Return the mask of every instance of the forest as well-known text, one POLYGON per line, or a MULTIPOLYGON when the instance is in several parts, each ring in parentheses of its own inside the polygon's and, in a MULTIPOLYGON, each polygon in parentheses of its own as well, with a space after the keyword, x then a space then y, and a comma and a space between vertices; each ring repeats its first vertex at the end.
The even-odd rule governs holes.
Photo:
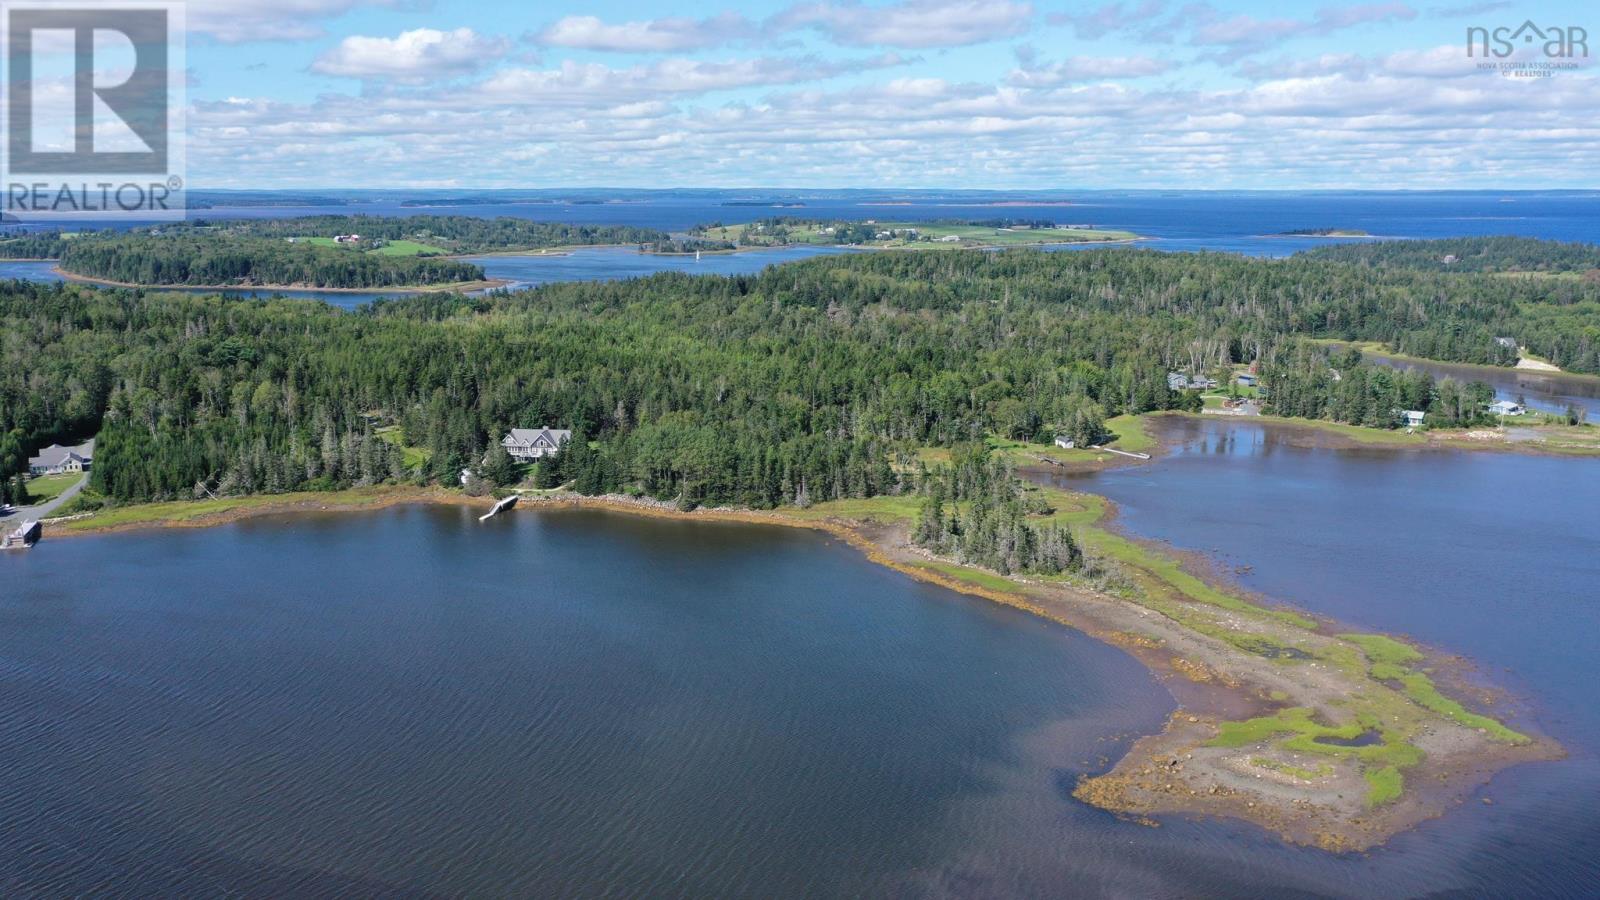
POLYGON ((119 501, 332 487, 400 479, 454 483, 462 468, 487 466, 505 428, 555 424, 581 435, 554 473, 590 492, 635 492, 682 503, 767 507, 920 489, 910 479, 917 447, 966 445, 993 435, 1048 441, 1056 433, 1093 435, 1111 415, 1194 406, 1193 394, 1169 390, 1165 373, 1255 362, 1272 390, 1269 410, 1391 427, 1396 406, 1429 410, 1430 422, 1473 421, 1478 388, 1380 371, 1305 340, 1378 341, 1414 355, 1473 362, 1503 362, 1495 336, 1515 335, 1533 351, 1571 369, 1600 369, 1600 289, 1576 279, 1550 287, 1521 279, 1379 268, 1308 258, 1273 260, 1117 248, 1084 253, 938 251, 827 256, 733 277, 666 274, 619 282, 557 284, 485 297, 430 293, 342 311, 322 304, 16 283, 0 288, 0 480, 15 474, 40 446, 99 435, 92 488, 119 501))
POLYGON ((261 220, 195 221, 194 227, 221 226, 240 234, 277 238, 310 236, 329 237, 344 234, 359 234, 365 238, 391 241, 411 240, 438 245, 457 255, 588 245, 619 245, 647 243, 667 239, 668 235, 656 229, 632 226, 552 223, 507 216, 492 218, 444 215, 422 215, 403 217, 368 215, 327 215, 287 219, 261 220))
POLYGON ((1600 247, 1591 244, 1553 241, 1507 236, 1419 241, 1389 241, 1335 245, 1310 251, 1303 255, 1310 258, 1389 268, 1404 268, 1438 272, 1521 272, 1574 273, 1588 276, 1590 281, 1600 281, 1600 247))
POLYGON ((59 268, 71 274, 112 281, 145 285, 241 286, 264 285, 351 289, 456 283, 483 280, 483 270, 472 263, 452 259, 379 254, 342 246, 329 246, 221 232, 192 233, 188 228, 156 233, 138 233, 74 238, 63 242, 59 268))
POLYGON ((912 535, 913 543, 938 555, 1005 574, 1024 573, 1056 575, 1083 568, 1084 555, 1069 530, 1055 525, 1034 525, 1027 517, 1051 512, 1037 494, 1029 492, 1002 460, 992 458, 984 444, 955 447, 951 464, 922 472, 915 485, 923 497, 912 535))

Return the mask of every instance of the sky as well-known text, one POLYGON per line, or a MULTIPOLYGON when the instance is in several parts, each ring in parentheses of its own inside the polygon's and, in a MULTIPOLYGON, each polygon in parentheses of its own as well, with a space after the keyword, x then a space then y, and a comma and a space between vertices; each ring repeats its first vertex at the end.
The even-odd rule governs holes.
MULTIPOLYGON (((1543 78, 1509 77, 1466 55, 1468 27, 1583 26, 1600 45, 1600 8, 1588 3, 1403 0, 1329 4, 1164 0, 1077 3, 1060 0, 814 0, 679 4, 553 0, 188 0, 188 182, 194 188, 430 188, 690 187, 1094 189, 1352 189, 1600 188, 1600 84, 1590 58, 1543 78)), ((1532 48, 1522 48, 1512 60, 1545 60, 1532 48)))

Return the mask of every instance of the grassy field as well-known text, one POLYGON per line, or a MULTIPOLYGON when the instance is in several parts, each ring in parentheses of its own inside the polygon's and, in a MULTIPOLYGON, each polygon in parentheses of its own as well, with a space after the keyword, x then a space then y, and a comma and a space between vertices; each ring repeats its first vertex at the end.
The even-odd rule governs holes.
MULTIPOLYGON (((985 440, 992 451, 1004 457, 1015 466, 1036 466, 1042 457, 1066 464, 1103 462, 1116 458, 1102 450, 1087 448, 1064 449, 1051 444, 1016 440, 990 435, 985 440)), ((1156 442, 1148 429, 1148 419, 1137 415, 1124 415, 1108 420, 1105 425, 1114 436, 1105 446, 1131 453, 1148 452, 1155 448, 1156 442)), ((916 456, 928 466, 949 463, 950 454, 947 448, 925 447, 918 449, 916 456)))
POLYGON ((397 256, 443 255, 450 253, 446 248, 409 240, 394 240, 375 250, 369 251, 380 255, 397 256))
POLYGON ((409 240, 396 240, 387 242, 384 246, 371 250, 365 241, 356 245, 339 244, 333 238, 323 237, 300 237, 295 239, 298 242, 327 247, 344 247, 380 255, 395 256, 444 255, 449 253, 449 249, 409 240))
POLYGON ((415 470, 424 466, 432 459, 432 451, 426 448, 406 445, 399 426, 389 426, 376 429, 374 433, 381 439, 399 448, 402 454, 402 462, 407 470, 415 470))
POLYGON ((40 476, 27 481, 27 488, 33 504, 41 504, 54 499, 86 475, 82 473, 64 473, 66 474, 40 476))
POLYGON ((58 527, 69 532, 82 532, 141 525, 179 525, 213 516, 272 507, 291 507, 297 504, 310 504, 348 508, 379 504, 391 501, 401 489, 380 486, 339 491, 259 495, 191 501, 176 501, 130 505, 103 509, 86 518, 63 523, 58 527))

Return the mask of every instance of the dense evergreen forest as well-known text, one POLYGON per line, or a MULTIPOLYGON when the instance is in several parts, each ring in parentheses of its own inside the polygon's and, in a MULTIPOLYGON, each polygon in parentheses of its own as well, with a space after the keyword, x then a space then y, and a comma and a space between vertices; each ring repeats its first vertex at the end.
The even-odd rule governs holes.
POLYGON ((475 281, 484 279, 481 267, 454 259, 388 255, 349 248, 217 232, 194 233, 189 228, 167 232, 79 237, 63 242, 60 267, 63 271, 89 277, 143 285, 287 285, 326 288, 376 288, 475 281))
POLYGON ((1093 434, 1107 416, 1194 405, 1194 395, 1168 389, 1166 372, 1257 362, 1284 412, 1393 426, 1397 406, 1469 422, 1480 397, 1469 388, 1378 372, 1302 338, 1380 341, 1413 355, 1478 362, 1501 361, 1495 336, 1510 335, 1569 369, 1600 370, 1600 288, 1575 279, 1544 285, 1525 279, 1394 270, 1305 258, 1278 260, 1109 248, 1085 253, 943 251, 861 254, 808 260, 738 277, 659 275, 630 281, 562 284, 482 298, 436 293, 345 311, 306 301, 263 301, 21 283, 0 286, 0 479, 15 473, 39 446, 99 435, 92 487, 118 501, 337 486, 401 478, 454 481, 462 467, 492 463, 491 449, 508 426, 557 425, 579 434, 558 472, 590 492, 636 491, 685 503, 729 503, 758 507, 909 490, 914 448, 968 444, 990 435, 1047 440, 1057 432, 1093 434), (397 443, 425 462, 407 469, 397 443))
POLYGON ((437 249, 419 255, 467 254, 552 248, 563 246, 639 244, 668 240, 668 235, 652 228, 536 222, 521 218, 424 215, 397 217, 366 215, 324 215, 285 219, 245 220, 196 220, 122 232, 42 233, 16 233, 0 238, 0 259, 61 259, 67 246, 80 239, 95 240, 123 235, 190 235, 201 240, 218 234, 223 238, 331 238, 342 235, 361 235, 366 247, 385 242, 410 241, 437 249))
POLYGON ((663 254, 691 254, 699 252, 724 252, 736 249, 736 245, 731 241, 688 238, 689 239, 665 239, 640 245, 641 252, 663 254))
MULTIPOLYGON (((439 246, 457 254, 466 254, 586 245, 616 245, 648 243, 667 239, 668 235, 656 229, 631 226, 570 224, 532 221, 525 218, 423 215, 400 217, 365 215, 331 215, 275 220, 233 220, 208 223, 243 234, 281 238, 306 236, 329 237, 345 234, 359 234, 365 238, 390 241, 409 240, 439 246)), ((203 221, 196 221, 197 228, 208 225, 203 221)))
POLYGON ((1005 574, 1028 573, 1055 575, 1083 568, 1084 556, 1069 530, 1053 525, 1037 526, 1029 522, 1028 516, 1051 512, 1037 494, 1027 492, 1021 482, 1001 460, 991 458, 986 445, 960 446, 953 451, 951 464, 920 475, 915 484, 923 498, 912 535, 913 543, 934 553, 1005 574))
POLYGON ((1310 251, 1301 255, 1310 258, 1380 267, 1414 269, 1438 272, 1535 272, 1588 274, 1591 280, 1600 281, 1600 247, 1591 244, 1558 242, 1509 236, 1419 241, 1389 241, 1335 245, 1310 251))

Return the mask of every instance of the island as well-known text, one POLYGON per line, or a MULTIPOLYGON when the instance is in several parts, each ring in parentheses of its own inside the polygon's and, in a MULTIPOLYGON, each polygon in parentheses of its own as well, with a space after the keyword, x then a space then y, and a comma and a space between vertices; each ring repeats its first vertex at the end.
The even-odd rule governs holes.
POLYGON ((885 249, 918 249, 951 248, 981 249, 1030 245, 1093 243, 1125 243, 1140 239, 1132 232, 1097 228, 1091 225, 1061 225, 1051 220, 1002 218, 977 220, 892 221, 872 219, 856 221, 777 217, 744 224, 707 223, 691 230, 690 237, 742 248, 766 248, 803 245, 863 247, 885 249))
MULTIPOLYGON (((1375 364, 1359 348, 1370 342, 1452 362, 1494 363, 1506 337, 1566 370, 1600 373, 1596 347, 1577 338, 1600 328, 1600 285, 1574 279, 1556 296, 1538 281, 1302 256, 1271 260, 1110 247, 1085 253, 985 252, 832 254, 734 277, 664 274, 622 283, 559 284, 480 298, 438 293, 342 310, 311 303, 260 303, 221 296, 14 283, 0 285, 0 330, 21 366, 0 368, 0 483, 15 486, 41 448, 95 443, 88 483, 45 526, 45 537, 155 525, 203 525, 270 510, 359 508, 414 502, 578 506, 827 530, 904 573, 1065 623, 1123 649, 1160 675, 1180 706, 1162 730, 1138 739, 1121 759, 1069 786, 1081 800, 1133 818, 1195 813, 1243 819, 1296 842, 1342 851, 1371 847, 1453 805, 1505 767, 1559 757, 1562 748, 1466 676, 1466 662, 1402 637, 1375 633, 1256 597, 1184 556, 1120 532, 1110 501, 1056 484, 1060 471, 1139 464, 1163 451, 1153 425, 1246 404, 1273 427, 1424 452, 1483 444, 1471 435, 1519 430, 1495 451, 1600 456, 1594 424, 1555 417, 1507 427, 1483 385, 1375 364)), ((1566 252, 1537 242, 1514 250, 1525 266, 1566 252)))
POLYGON ((1273 236, 1294 237, 1371 237, 1370 233, 1364 230, 1348 228, 1311 228, 1309 229, 1297 229, 1278 232, 1273 236))
POLYGON ((279 220, 193 221, 119 231, 21 234, 0 238, 0 259, 56 260, 64 277, 113 286, 349 290, 470 290, 501 286, 503 282, 487 279, 480 266, 454 257, 479 254, 534 253, 577 246, 612 245, 668 240, 662 231, 628 226, 587 226, 537 222, 513 217, 425 216, 399 217, 329 215, 279 220))

